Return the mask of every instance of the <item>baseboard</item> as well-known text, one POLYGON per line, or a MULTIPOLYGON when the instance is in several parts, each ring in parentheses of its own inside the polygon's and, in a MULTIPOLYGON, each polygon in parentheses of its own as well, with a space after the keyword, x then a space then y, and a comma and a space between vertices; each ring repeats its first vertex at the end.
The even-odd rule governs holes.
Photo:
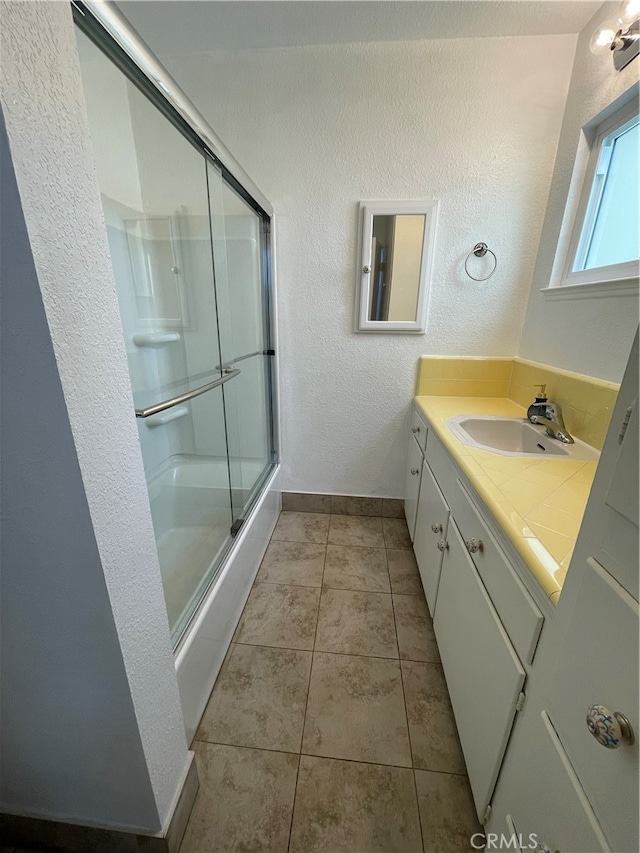
MULTIPOLYGON (((199 779, 194 752, 189 751, 189 765, 185 774, 181 788, 175 801, 174 807, 164 834, 167 853, 179 853, 179 851, 186 828, 199 788, 199 779)), ((140 850, 148 850, 145 846, 140 850)))
POLYGON ((0 834, 2 849, 23 848, 33 851, 46 851, 50 853, 145 853, 178 853, 199 786, 198 776, 194 753, 189 752, 190 759, 181 790, 176 798, 175 805, 164 835, 149 836, 135 833, 81 825, 10 814, 0 814, 0 834))
POLYGON ((292 492, 282 492, 282 511, 315 512, 350 515, 369 516, 378 516, 394 518, 404 518, 404 499, 347 495, 306 493, 292 492))

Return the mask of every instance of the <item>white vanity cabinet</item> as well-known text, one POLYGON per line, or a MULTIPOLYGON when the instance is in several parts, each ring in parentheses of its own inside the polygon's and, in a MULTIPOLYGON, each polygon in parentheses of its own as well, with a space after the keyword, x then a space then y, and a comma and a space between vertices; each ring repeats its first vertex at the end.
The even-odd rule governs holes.
POLYGON ((434 628, 478 816, 482 822, 493 791, 516 713, 519 699, 526 675, 464 544, 453 519, 449 526, 447 547, 443 563, 434 618, 434 628))
MULTIPOLYGON (((544 619, 490 531, 461 480, 451 458, 431 428, 425 430, 425 457, 422 465, 413 539, 413 546, 429 609, 434 621, 434 628, 479 820, 483 820, 492 795, 517 711, 521 704, 527 666, 532 660, 544 619)), ((414 483, 408 479, 405 506, 409 523, 413 517, 414 483)), ((411 436, 408 465, 414 465, 416 440, 411 436)))

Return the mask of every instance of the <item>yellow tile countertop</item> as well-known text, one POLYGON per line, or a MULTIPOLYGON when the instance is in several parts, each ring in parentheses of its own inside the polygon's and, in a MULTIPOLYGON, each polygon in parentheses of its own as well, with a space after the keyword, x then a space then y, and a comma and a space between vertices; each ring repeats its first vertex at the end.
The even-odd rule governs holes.
POLYGON ((449 418, 461 415, 483 415, 525 418, 527 411, 509 398, 416 396, 416 405, 513 544, 552 603, 557 604, 569 564, 598 462, 571 459, 506 456, 463 444, 450 430, 445 422, 449 418))

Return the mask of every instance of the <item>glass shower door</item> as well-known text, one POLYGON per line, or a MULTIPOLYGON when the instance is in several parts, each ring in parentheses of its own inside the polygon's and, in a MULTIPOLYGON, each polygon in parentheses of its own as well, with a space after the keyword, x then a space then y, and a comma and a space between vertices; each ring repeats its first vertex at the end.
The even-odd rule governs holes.
POLYGON ((221 349, 223 369, 240 369, 241 373, 234 382, 225 385, 223 392, 228 433, 229 468, 232 497, 233 531, 238 532, 254 497, 260 488, 274 462, 271 402, 271 377, 273 353, 268 322, 267 287, 264 264, 266 234, 261 217, 225 179, 216 165, 208 161, 208 184, 221 349))
POLYGON ((213 253, 206 158, 85 35, 77 34, 85 92, 119 303, 161 573, 172 635, 176 643, 228 550, 233 517, 229 468, 225 389, 241 378, 240 366, 224 368, 214 283, 213 253))

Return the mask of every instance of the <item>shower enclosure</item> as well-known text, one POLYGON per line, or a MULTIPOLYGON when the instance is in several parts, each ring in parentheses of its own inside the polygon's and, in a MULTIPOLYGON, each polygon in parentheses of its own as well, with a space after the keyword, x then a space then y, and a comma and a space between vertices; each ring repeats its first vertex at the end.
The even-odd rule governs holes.
POLYGON ((77 37, 86 103, 119 302, 136 416, 172 639, 175 647, 215 578, 275 464, 272 349, 269 285, 269 215, 159 95, 121 49, 80 21, 91 37, 78 30, 77 37))

